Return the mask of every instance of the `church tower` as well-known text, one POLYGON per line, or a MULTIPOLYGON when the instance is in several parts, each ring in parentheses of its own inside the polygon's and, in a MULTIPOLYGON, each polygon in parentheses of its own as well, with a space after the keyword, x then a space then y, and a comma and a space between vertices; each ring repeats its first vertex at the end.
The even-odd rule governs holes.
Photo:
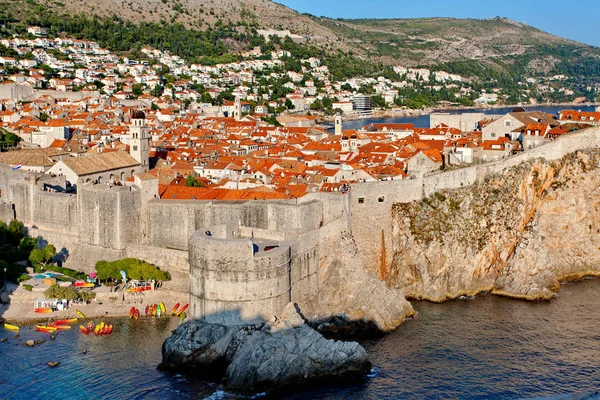
POLYGON ((342 117, 338 115, 338 116, 335 117, 335 135, 341 135, 343 131, 342 118, 342 117))
POLYGON ((239 97, 236 97, 234 104, 234 117, 236 121, 239 121, 241 119, 242 111, 241 106, 241 102, 239 97))
POLYGON ((140 109, 132 115, 132 124, 130 127, 131 140, 130 138, 130 155, 143 167, 144 171, 148 171, 149 167, 150 137, 148 128, 145 124, 145 115, 140 109))

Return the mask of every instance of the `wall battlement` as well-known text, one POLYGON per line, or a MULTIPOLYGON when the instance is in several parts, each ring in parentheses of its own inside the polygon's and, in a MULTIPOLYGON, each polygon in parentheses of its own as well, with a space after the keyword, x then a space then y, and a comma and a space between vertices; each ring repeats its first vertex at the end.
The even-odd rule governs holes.
POLYGON ((278 314, 288 301, 300 302, 319 293, 318 274, 320 264, 335 257, 339 249, 332 245, 350 231, 358 249, 358 257, 365 268, 377 271, 391 263, 392 242, 391 210, 393 203, 414 201, 442 190, 464 187, 530 159, 541 158, 554 161, 576 150, 600 147, 600 128, 590 128, 501 161, 444 172, 434 173, 418 179, 355 184, 347 194, 313 193, 296 200, 274 201, 190 201, 155 199, 156 181, 140 180, 130 186, 82 185, 76 195, 46 191, 55 183, 49 177, 0 165, 0 219, 6 222, 14 218, 21 220, 27 227, 30 234, 40 236, 68 254, 67 265, 91 273, 96 262, 102 259, 112 260, 124 257, 136 257, 155 264, 171 273, 172 280, 163 286, 167 289, 190 292, 191 315, 199 316, 237 309, 246 318, 268 318, 278 314), (265 252, 266 245, 275 247, 265 252))

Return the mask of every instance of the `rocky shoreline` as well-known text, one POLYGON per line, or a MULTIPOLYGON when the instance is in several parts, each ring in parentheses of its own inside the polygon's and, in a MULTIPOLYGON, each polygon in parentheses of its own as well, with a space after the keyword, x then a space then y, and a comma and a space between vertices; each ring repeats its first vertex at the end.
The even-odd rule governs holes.
POLYGON ((269 392, 291 385, 305 384, 335 378, 349 378, 363 376, 371 370, 371 363, 364 348, 355 342, 345 342, 326 339, 307 324, 296 304, 289 303, 279 317, 273 321, 249 325, 225 325, 208 323, 201 319, 192 320, 183 324, 164 342, 162 350, 163 358, 159 368, 169 371, 191 374, 197 377, 221 382, 226 390, 243 394, 251 394, 269 392))

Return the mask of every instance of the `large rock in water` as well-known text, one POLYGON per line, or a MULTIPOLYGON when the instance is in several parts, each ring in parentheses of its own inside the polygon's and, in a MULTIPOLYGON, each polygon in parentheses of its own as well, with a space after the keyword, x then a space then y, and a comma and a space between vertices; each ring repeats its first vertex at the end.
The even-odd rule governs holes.
POLYGON ((366 351, 358 343, 328 340, 305 323, 294 304, 290 303, 275 324, 237 325, 228 326, 208 323, 200 319, 189 321, 181 325, 163 344, 163 358, 160 368, 194 374, 201 378, 225 379, 227 389, 242 393, 255 393, 280 388, 286 385, 333 377, 348 377, 367 374, 371 367, 366 351))

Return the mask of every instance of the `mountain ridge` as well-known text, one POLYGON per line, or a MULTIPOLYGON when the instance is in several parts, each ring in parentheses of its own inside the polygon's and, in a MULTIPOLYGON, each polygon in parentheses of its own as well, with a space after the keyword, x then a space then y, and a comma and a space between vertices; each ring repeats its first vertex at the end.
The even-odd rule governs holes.
MULTIPOLYGON (((307 37, 309 44, 331 54, 338 52, 360 59, 388 65, 443 67, 449 72, 466 75, 479 74, 481 69, 517 76, 527 73, 543 75, 577 71, 575 65, 583 65, 584 75, 600 76, 600 48, 556 36, 522 23, 504 18, 482 19, 460 19, 443 17, 398 19, 335 19, 300 13, 284 5, 268 0, 124 0, 101 0, 92 5, 86 4, 85 0, 7 0, 0 8, 0 16, 9 14, 25 23, 33 23, 40 9, 72 16, 80 14, 90 17, 116 18, 115 10, 119 11, 118 18, 138 24, 152 22, 163 25, 181 24, 187 28, 201 31, 221 24, 239 30, 250 30, 255 34, 262 30, 283 35, 288 31, 297 36, 295 40, 301 42, 307 37), (465 62, 472 64, 466 67, 465 62)), ((241 52, 240 46, 228 41, 231 52, 241 52)))

